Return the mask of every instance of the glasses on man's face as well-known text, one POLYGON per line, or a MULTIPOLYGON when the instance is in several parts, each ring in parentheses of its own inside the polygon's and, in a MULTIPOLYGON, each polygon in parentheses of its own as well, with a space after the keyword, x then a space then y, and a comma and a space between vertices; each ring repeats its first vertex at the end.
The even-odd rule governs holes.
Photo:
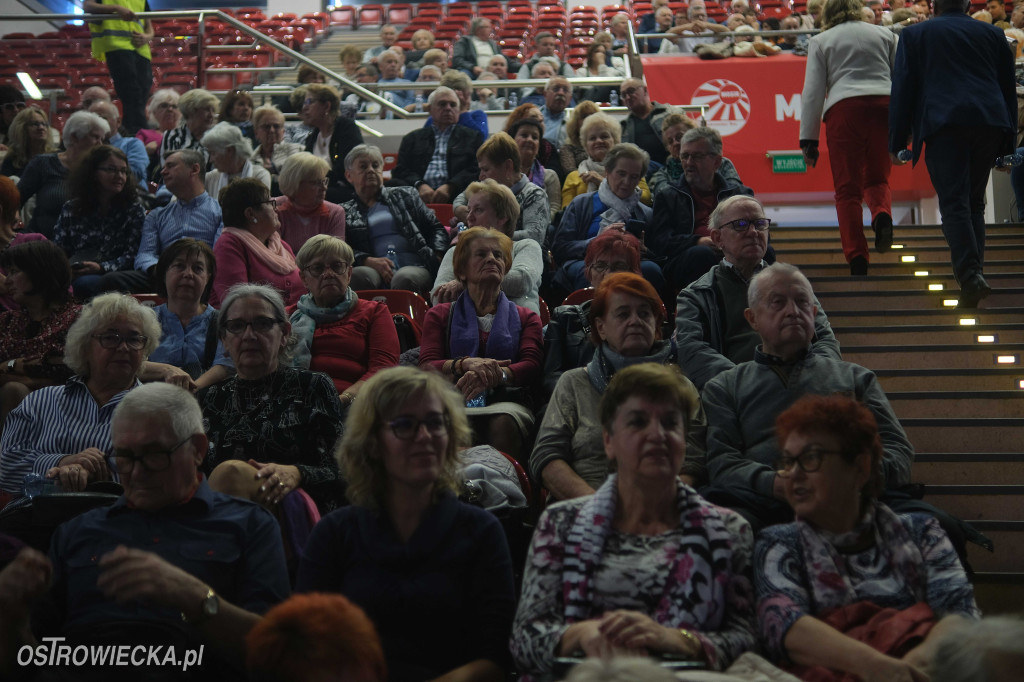
POLYGON ((839 451, 826 450, 811 446, 795 456, 783 451, 782 456, 776 461, 775 468, 780 475, 792 475, 798 468, 805 473, 815 473, 821 469, 824 456, 828 454, 843 454, 839 451))
POLYGON ((401 440, 413 440, 419 432, 421 426, 425 426, 429 435, 434 436, 440 436, 446 434, 449 423, 447 415, 436 414, 428 416, 421 420, 414 417, 398 417, 387 423, 395 437, 401 440))
POLYGON ((137 463, 147 472, 153 473, 165 471, 170 467, 171 457, 178 449, 191 440, 192 436, 188 436, 169 450, 149 452, 138 455, 133 454, 129 451, 115 448, 110 454, 116 471, 120 474, 132 473, 137 463))
POLYGON ((680 160, 684 162, 691 160, 698 162, 704 161, 706 158, 717 156, 713 152, 691 153, 684 152, 680 154, 680 160))
POLYGON ((604 273, 609 271, 614 272, 619 272, 628 271, 630 267, 625 263, 620 261, 611 263, 604 261, 595 261, 590 266, 591 270, 597 273, 604 273))
POLYGON ((28 105, 24 102, 9 102, 2 105, 3 110, 7 112, 14 111, 19 111, 24 110, 28 105))
POLYGON ((107 173, 121 175, 127 177, 128 173, 128 168, 121 168, 110 166, 102 166, 97 168, 97 170, 107 173))
POLYGON ((349 268, 352 264, 342 261, 336 261, 329 264, 317 263, 312 264, 303 269, 312 276, 319 278, 327 269, 338 275, 343 275, 349 268))
POLYGON ((96 339, 102 348, 109 349, 115 349, 120 347, 122 343, 126 345, 128 349, 137 351, 143 349, 149 337, 137 334, 133 334, 123 335, 117 332, 106 332, 101 334, 94 334, 92 338, 96 339))
POLYGON ((229 333, 235 335, 239 335, 243 333, 247 327, 251 326, 256 333, 267 333, 280 322, 272 317, 260 316, 249 321, 238 318, 227 320, 224 325, 224 329, 229 333))
POLYGON ((723 223, 720 228, 727 227, 738 233, 744 233, 751 227, 760 232, 765 232, 769 230, 772 220, 767 218, 757 218, 755 219, 739 219, 723 223))

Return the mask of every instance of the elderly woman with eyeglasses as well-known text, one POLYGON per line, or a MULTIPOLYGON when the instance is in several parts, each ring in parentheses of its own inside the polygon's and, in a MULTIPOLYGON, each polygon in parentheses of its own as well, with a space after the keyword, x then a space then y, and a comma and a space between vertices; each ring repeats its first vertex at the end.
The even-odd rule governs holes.
POLYGON ((304 146, 297 142, 285 141, 285 119, 283 114, 276 106, 265 105, 254 110, 252 118, 257 146, 249 160, 255 164, 259 164, 270 173, 272 193, 279 194, 278 176, 286 160, 293 155, 304 150, 304 146))
POLYGON ((8 129, 8 150, 0 167, 0 175, 9 176, 21 176, 30 160, 42 154, 57 152, 57 147, 51 135, 54 131, 49 125, 47 114, 41 109, 34 107, 28 107, 17 114, 8 129))
POLYGON ((197 88, 184 93, 178 101, 182 122, 177 128, 164 133, 160 149, 160 167, 163 167, 168 155, 182 149, 191 149, 200 152, 208 164, 210 155, 200 142, 204 134, 215 125, 219 102, 216 96, 204 89, 197 88))
POLYGON ((345 211, 343 207, 325 200, 327 191, 330 166, 326 161, 307 152, 299 152, 286 160, 281 170, 279 180, 283 196, 277 198, 277 204, 281 238, 297 253, 310 238, 319 234, 331 235, 343 240, 345 236, 345 211))
POLYGON ((515 602, 511 559, 502 528, 492 514, 457 500, 461 478, 458 451, 469 443, 470 433, 461 399, 441 377, 412 368, 401 367, 382 370, 369 381, 352 408, 337 456, 346 481, 351 505, 323 518, 313 531, 301 558, 296 584, 297 592, 338 592, 364 609, 380 634, 391 680, 464 680, 478 682, 503 680, 508 667, 508 641, 515 602))
POLYGON ((980 617, 972 589, 951 542, 934 517, 923 513, 897 514, 876 498, 884 486, 882 467, 883 452, 876 420, 869 409, 847 396, 805 396, 780 415, 775 424, 781 453, 777 467, 785 498, 795 515, 795 522, 766 528, 758 537, 754 558, 760 638, 769 655, 802 679, 827 680, 874 680, 916 682, 928 679, 928 669, 938 636, 956 622, 980 617))
POLYGON ((27 231, 40 233, 52 239, 55 224, 68 197, 68 177, 88 151, 102 144, 110 131, 106 120, 94 113, 79 110, 70 116, 64 126, 62 134, 65 151, 48 154, 40 154, 29 161, 17 185, 23 206, 34 195, 37 200, 27 231))
POLYGON ((151 128, 142 128, 136 133, 135 137, 143 142, 151 159, 158 159, 164 133, 177 128, 181 120, 181 114, 178 104, 181 95, 175 90, 166 88, 155 91, 147 104, 146 111, 151 128))
POLYGON ((208 424, 209 453, 202 465, 214 490, 249 499, 274 509, 288 493, 301 487, 310 496, 323 514, 345 503, 344 491, 332 453, 342 430, 343 414, 337 391, 328 377, 321 373, 289 367, 287 361, 294 339, 281 295, 271 286, 239 283, 228 292, 219 311, 217 326, 219 336, 236 368, 237 375, 202 390, 196 395, 208 424))
POLYGON ((22 495, 25 475, 35 473, 57 480, 64 491, 82 491, 88 483, 111 479, 111 473, 104 455, 111 449, 110 422, 114 408, 129 390, 139 385, 138 376, 145 360, 158 344, 161 331, 154 312, 127 295, 112 293, 96 297, 82 309, 80 316, 68 329, 65 346, 65 364, 76 374, 67 383, 32 392, 8 416, 0 443, 0 490, 14 498, 22 495))
POLYGON ((305 95, 300 112, 302 123, 313 129, 305 141, 305 150, 330 163, 328 199, 334 203, 340 203, 350 200, 353 195, 352 188, 344 184, 345 176, 345 158, 350 151, 363 142, 362 133, 352 118, 354 114, 347 112, 343 115, 339 95, 333 87, 320 84, 305 85, 305 95))
POLYGON ((292 357, 292 366, 323 372, 332 378, 344 406, 350 406, 368 379, 381 369, 397 365, 400 348, 396 330, 387 305, 380 302, 360 299, 349 285, 354 254, 350 246, 339 238, 329 235, 317 235, 309 239, 298 252, 296 259, 303 281, 309 292, 301 297, 297 304, 288 308, 289 318, 296 341, 292 357))
POLYGON ((275 200, 270 197, 268 187, 254 178, 245 178, 232 182, 219 195, 225 227, 221 236, 214 244, 214 253, 218 266, 210 301, 217 308, 230 287, 241 282, 268 283, 282 293, 288 305, 296 302, 304 290, 291 247, 283 241, 278 230, 280 225, 275 200))
POLYGON ((270 172, 258 164, 254 164, 250 159, 254 153, 250 141, 244 137, 240 129, 232 123, 220 122, 203 135, 201 142, 209 154, 214 170, 207 172, 204 182, 207 193, 214 197, 219 197, 222 190, 233 180, 244 178, 255 178, 265 185, 269 191, 271 184, 270 172))

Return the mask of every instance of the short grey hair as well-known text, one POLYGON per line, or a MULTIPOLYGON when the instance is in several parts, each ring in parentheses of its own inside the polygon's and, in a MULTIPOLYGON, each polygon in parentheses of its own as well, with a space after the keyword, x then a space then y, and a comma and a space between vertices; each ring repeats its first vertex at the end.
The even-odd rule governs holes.
POLYGON ((491 22, 487 17, 474 17, 471 21, 469 31, 470 35, 474 35, 478 29, 482 26, 484 22, 491 22))
POLYGON ((147 107, 147 113, 151 115, 157 108, 160 104, 167 103, 171 103, 178 104, 181 96, 176 90, 169 88, 164 88, 154 92, 149 101, 147 107))
MULTIPOLYGON (((221 306, 217 314, 217 325, 218 335, 222 340, 226 334, 225 326, 230 308, 241 299, 252 298, 258 298, 270 304, 276 321, 283 324, 289 322, 289 318, 286 312, 284 300, 279 291, 272 286, 263 284, 240 283, 230 287, 221 302, 221 306)), ((296 342, 296 337, 292 334, 281 354, 280 359, 287 361, 296 342)))
POLYGON ((614 170, 619 159, 631 159, 641 162, 641 177, 646 176, 650 161, 649 153, 632 143, 618 143, 607 152, 604 162, 604 166, 606 173, 610 173, 614 170))
POLYGON ((502 60, 501 61, 506 65, 506 68, 508 64, 508 60, 503 54, 500 53, 493 55, 492 56, 489 61, 492 61, 497 58, 502 60))
POLYGON ((279 185, 282 193, 289 197, 297 192, 302 181, 317 175, 326 175, 330 171, 331 167, 327 161, 309 152, 302 151, 289 156, 282 165, 278 178, 279 185))
POLYGON ((116 425, 123 420, 128 420, 129 424, 137 418, 158 417, 169 422, 177 440, 183 440, 191 436, 205 433, 202 410, 194 396, 183 388, 163 382, 153 382, 129 391, 115 408, 112 418, 112 428, 116 430, 116 425))
POLYGON ((1024 621, 1015 616, 998 616, 974 621, 965 620, 951 628, 939 639, 929 671, 932 682, 987 682, 994 679, 992 670, 994 657, 1005 665, 1012 665, 1018 668, 1024 663, 1024 621))
POLYGON ((89 377, 89 348, 93 336, 119 318, 123 318, 135 324, 140 328, 140 333, 147 338, 142 351, 144 361, 159 345, 163 332, 154 310, 139 303, 133 296, 117 293, 107 293, 94 298, 83 307, 79 316, 69 329, 66 337, 64 362, 77 376, 89 377))
POLYGON ((787 263, 777 262, 762 269, 752 277, 748 286, 747 299, 747 308, 754 308, 760 303, 763 296, 763 289, 776 278, 785 276, 802 281, 806 286, 809 292, 813 295, 813 289, 808 279, 796 266, 787 263))
POLYGON ((428 64, 421 67, 419 76, 422 76, 426 73, 432 73, 436 74, 436 78, 439 80, 442 74, 441 70, 437 67, 430 64, 428 64))
POLYGON ((201 143, 209 152, 215 153, 233 149, 238 157, 243 160, 249 160, 253 153, 253 149, 249 140, 243 136, 239 127, 232 123, 225 121, 215 125, 202 136, 201 143))
POLYGON ((681 145, 700 140, 705 140, 715 154, 721 156, 723 151, 723 145, 722 138, 719 132, 713 128, 701 126, 690 129, 683 136, 681 140, 681 145))
POLYGON ((111 132, 108 122, 101 116, 95 113, 86 111, 77 111, 68 118, 63 128, 62 139, 65 147, 70 146, 74 141, 83 139, 92 133, 93 129, 99 128, 106 134, 111 132))
POLYGON ((378 62, 387 55, 392 57, 401 64, 402 58, 399 53, 394 50, 389 48, 389 49, 383 51, 377 56, 378 62))
POLYGON ((188 91, 179 97, 179 109, 184 117, 187 118, 201 108, 208 107, 218 108, 219 104, 219 100, 210 92, 201 88, 188 91))
POLYGON ((343 240, 330 234, 317 234, 306 241, 296 255, 296 265, 300 270, 305 269, 317 257, 336 258, 351 265, 354 261, 354 250, 343 240))
POLYGON ((763 215, 763 206, 756 198, 745 195, 738 195, 729 197, 719 203, 712 212, 709 218, 708 226, 710 230, 714 231, 720 229, 723 215, 735 205, 741 203, 751 203, 759 207, 763 215))
POLYGON ((707 10, 706 5, 702 2, 693 2, 688 6, 687 11, 687 18, 692 18, 698 8, 702 9, 706 12, 707 10))
POLYGON ((622 23, 624 21, 628 23, 630 19, 629 15, 623 12, 619 12, 613 16, 610 22, 610 25, 614 25, 618 23, 622 23))
POLYGON ((167 152, 167 158, 175 154, 180 155, 182 162, 189 166, 198 166, 199 170, 199 181, 205 180, 206 170, 206 161, 202 154, 198 151, 193 149, 179 149, 167 152))
POLYGON ((270 104, 264 104, 254 110, 252 116, 252 121, 254 128, 258 128, 263 123, 263 119, 271 117, 278 119, 283 123, 285 120, 283 112, 275 106, 270 104))
POLYGON ((452 88, 445 86, 439 86, 431 92, 428 98, 428 106, 432 106, 435 102, 437 98, 443 94, 449 94, 455 99, 457 103, 460 101, 456 92, 452 88))
POLYGON ((564 76, 559 75, 556 67, 556 75, 549 78, 545 86, 545 92, 553 88, 555 84, 555 81, 565 81, 565 84, 569 86, 570 94, 570 98, 573 91, 573 86, 571 82, 564 76))
POLYGON ((380 148, 374 145, 361 144, 352 148, 345 157, 344 162, 344 167, 346 171, 351 170, 357 160, 363 156, 367 156, 378 163, 383 167, 384 162, 380 148))

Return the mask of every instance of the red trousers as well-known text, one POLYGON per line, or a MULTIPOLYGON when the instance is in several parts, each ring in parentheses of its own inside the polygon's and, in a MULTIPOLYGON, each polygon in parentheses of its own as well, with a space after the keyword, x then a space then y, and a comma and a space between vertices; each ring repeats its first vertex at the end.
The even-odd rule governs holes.
POLYGON ((868 243, 864 235, 862 215, 862 201, 867 203, 873 220, 882 211, 891 215, 891 192, 888 182, 891 166, 888 150, 888 96, 863 96, 844 99, 829 108, 824 117, 827 143, 835 189, 835 201, 843 250, 847 263, 857 255, 869 259, 868 243))

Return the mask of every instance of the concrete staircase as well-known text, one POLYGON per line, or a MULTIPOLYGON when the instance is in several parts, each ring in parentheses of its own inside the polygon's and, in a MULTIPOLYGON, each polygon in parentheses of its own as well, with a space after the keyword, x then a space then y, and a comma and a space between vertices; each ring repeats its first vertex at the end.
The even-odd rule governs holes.
POLYGON ((939 226, 896 226, 896 249, 886 254, 873 254, 867 278, 851 277, 841 251, 838 228, 772 228, 772 242, 780 260, 798 265, 811 281, 841 343, 843 358, 875 370, 916 450, 914 481, 926 484, 926 500, 974 524, 996 543, 994 554, 973 545, 969 548, 978 602, 987 614, 1024 611, 1024 225, 989 225, 986 250, 986 277, 995 290, 976 312, 953 309, 959 289, 952 276, 948 251, 939 226))

